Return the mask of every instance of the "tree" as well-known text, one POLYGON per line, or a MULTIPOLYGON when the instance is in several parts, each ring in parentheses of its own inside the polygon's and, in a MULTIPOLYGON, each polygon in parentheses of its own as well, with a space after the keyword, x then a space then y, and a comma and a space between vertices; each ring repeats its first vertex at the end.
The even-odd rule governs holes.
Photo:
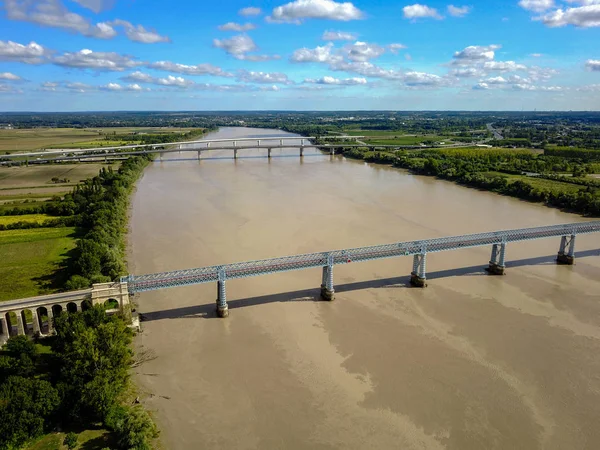
POLYGON ((77 434, 73 432, 69 432, 65 437, 63 444, 64 445, 70 450, 74 450, 77 446, 78 436, 77 434))

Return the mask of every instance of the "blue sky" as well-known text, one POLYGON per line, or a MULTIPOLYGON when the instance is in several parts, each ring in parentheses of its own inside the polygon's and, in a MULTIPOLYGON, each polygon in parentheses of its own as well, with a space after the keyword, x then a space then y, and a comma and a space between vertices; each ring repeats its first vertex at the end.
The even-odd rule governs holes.
POLYGON ((1 0, 0 7, 0 111, 169 110, 339 110, 380 109, 407 110, 600 110, 600 0, 474 0, 456 3, 432 0, 419 3, 385 0, 359 0, 347 3, 328 0, 263 1, 227 0, 221 2, 137 0, 1 0))

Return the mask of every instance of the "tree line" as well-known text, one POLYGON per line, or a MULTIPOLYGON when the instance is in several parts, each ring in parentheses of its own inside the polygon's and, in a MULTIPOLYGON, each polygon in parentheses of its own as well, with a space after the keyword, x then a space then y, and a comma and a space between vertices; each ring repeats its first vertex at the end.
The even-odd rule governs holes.
POLYGON ((129 386, 129 372, 133 359, 133 353, 130 347, 132 334, 123 319, 117 316, 107 316, 102 306, 96 306, 83 312, 58 314, 54 319, 56 336, 43 341, 50 344, 50 350, 40 353, 36 344, 26 336, 18 336, 10 338, 0 354, 0 450, 11 450, 20 448, 28 442, 56 429, 85 429, 98 423, 111 431, 115 442, 111 448, 149 450, 151 441, 158 433, 155 425, 141 406, 132 406, 127 394, 129 386))

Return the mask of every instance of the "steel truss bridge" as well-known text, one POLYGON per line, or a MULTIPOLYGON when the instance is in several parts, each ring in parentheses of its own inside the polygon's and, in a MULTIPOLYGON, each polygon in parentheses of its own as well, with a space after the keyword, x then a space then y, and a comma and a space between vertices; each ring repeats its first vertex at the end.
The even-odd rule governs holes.
POLYGON ((413 270, 411 276, 411 285, 419 287, 426 287, 426 261, 428 253, 438 252, 485 246, 491 246, 491 257, 487 270, 492 275, 504 275, 505 267, 506 247, 508 243, 555 237, 561 237, 557 260, 561 264, 574 264, 576 235, 600 232, 600 220, 578 223, 480 233, 476 234, 395 243, 383 245, 290 256, 191 269, 143 275, 130 275, 122 278, 121 282, 126 283, 130 294, 147 291, 212 282, 217 282, 217 312, 220 317, 228 317, 228 307, 226 297, 226 282, 230 280, 268 274, 322 267, 321 297, 326 300, 334 300, 333 267, 342 264, 396 257, 413 256, 413 270))

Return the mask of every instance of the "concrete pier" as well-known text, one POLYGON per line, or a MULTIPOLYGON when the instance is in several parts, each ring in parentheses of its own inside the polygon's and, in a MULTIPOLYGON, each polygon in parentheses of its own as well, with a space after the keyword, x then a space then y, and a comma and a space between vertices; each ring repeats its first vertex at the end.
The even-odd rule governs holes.
POLYGON ((505 261, 506 243, 502 242, 501 244, 494 244, 492 247, 491 257, 489 262, 489 266, 485 270, 491 275, 505 275, 505 261))
POLYGON ((333 301, 335 298, 335 291, 333 285, 333 265, 329 265, 322 268, 321 298, 326 301, 333 301))
POLYGON ((224 274, 219 275, 220 280, 217 283, 217 292, 216 311, 218 317, 225 318, 229 316, 228 306, 226 300, 226 288, 224 274))
POLYGON ((575 235, 569 236, 562 236, 561 241, 560 248, 557 257, 557 264, 566 265, 573 265, 575 258, 575 235))
POLYGON ((418 274, 412 273, 411 276, 410 284, 414 287, 416 287, 423 288, 427 286, 426 282, 426 278, 421 278, 418 274))
POLYGON ((424 248, 422 254, 415 254, 413 257, 413 270, 411 274, 411 278, 410 283, 412 286, 422 288, 427 287, 426 278, 426 255, 424 248))

